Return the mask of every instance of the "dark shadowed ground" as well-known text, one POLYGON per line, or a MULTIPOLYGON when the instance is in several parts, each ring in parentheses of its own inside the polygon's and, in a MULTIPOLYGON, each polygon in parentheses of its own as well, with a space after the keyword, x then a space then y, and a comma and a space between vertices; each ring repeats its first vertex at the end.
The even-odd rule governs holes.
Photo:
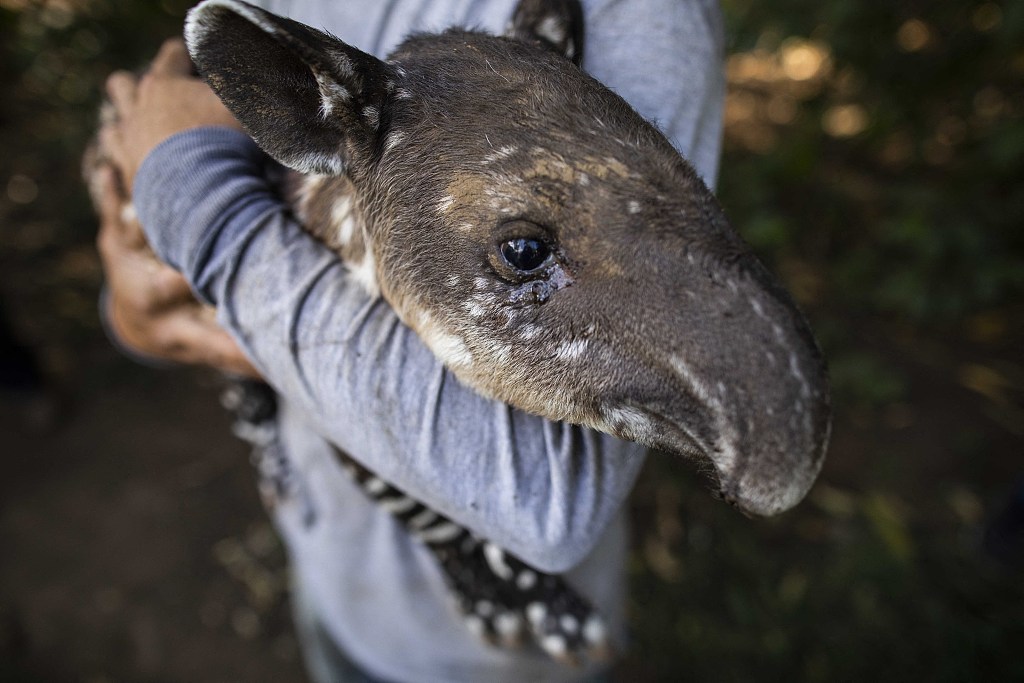
MULTIPOLYGON (((865 3, 725 0, 729 27, 727 134, 719 196, 743 234, 783 278, 807 312, 830 361, 836 410, 833 446, 821 480, 800 508, 773 521, 749 520, 711 498, 687 464, 654 458, 633 499, 636 522, 631 608, 636 645, 619 673, 628 681, 1024 681, 1024 512, 1004 514, 1024 486, 1024 106, 1024 2, 865 3)), ((245 448, 229 434, 214 380, 203 372, 140 367, 121 357, 104 341, 94 309, 101 276, 92 244, 95 227, 77 179, 77 158, 93 125, 98 86, 109 69, 141 63, 179 23, 186 0, 124 4, 108 0, 0 0, 0 302, 13 331, 37 361, 43 381, 7 374, 0 402, 0 681, 288 681, 302 676, 288 615, 284 557, 257 499, 245 448)))

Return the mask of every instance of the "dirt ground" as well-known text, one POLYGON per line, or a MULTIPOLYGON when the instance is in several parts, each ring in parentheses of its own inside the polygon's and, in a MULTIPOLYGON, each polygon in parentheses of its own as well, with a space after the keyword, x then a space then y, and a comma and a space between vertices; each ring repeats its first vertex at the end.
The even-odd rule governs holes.
POLYGON ((301 681, 302 673, 284 598, 286 581, 283 555, 258 503, 244 445, 229 434, 226 416, 217 406, 217 387, 206 373, 155 370, 132 365, 99 339, 82 351, 79 389, 66 398, 55 425, 43 434, 27 434, 18 409, 8 398, 1 423, 4 471, 0 491, 0 681, 301 681))

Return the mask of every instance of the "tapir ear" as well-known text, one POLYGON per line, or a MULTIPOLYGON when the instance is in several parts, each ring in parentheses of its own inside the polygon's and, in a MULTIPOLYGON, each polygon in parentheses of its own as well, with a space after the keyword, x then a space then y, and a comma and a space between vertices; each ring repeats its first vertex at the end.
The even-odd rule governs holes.
POLYGON ((277 16, 239 0, 207 0, 188 12, 185 31, 186 44, 199 72, 258 143, 269 154, 283 164, 303 173, 341 175, 360 154, 368 154, 379 134, 380 123, 389 98, 386 85, 393 77, 389 66, 327 34, 297 22, 277 16))
POLYGON ((583 57, 584 25, 582 8, 578 0, 520 0, 512 17, 506 36, 530 42, 537 42, 559 53, 579 65, 583 57))

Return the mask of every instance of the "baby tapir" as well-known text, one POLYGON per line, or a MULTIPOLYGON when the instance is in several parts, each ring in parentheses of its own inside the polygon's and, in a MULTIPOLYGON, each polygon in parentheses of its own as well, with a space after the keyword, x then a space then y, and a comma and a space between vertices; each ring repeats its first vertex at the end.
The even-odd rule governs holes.
MULTIPOLYGON (((459 379, 481 393, 547 418, 574 422, 708 464, 717 493, 747 513, 770 516, 794 505, 806 494, 822 465, 829 429, 829 399, 824 363, 802 314, 729 225, 711 193, 664 136, 616 95, 579 69, 583 46, 581 14, 577 0, 522 0, 504 37, 459 29, 410 37, 384 62, 321 32, 237 0, 207 0, 190 13, 185 32, 190 53, 199 71, 266 152, 303 176, 293 203, 304 226, 342 256, 354 279, 374 295, 380 294, 459 379)), ((601 620, 557 577, 546 576, 435 514, 428 527, 409 524, 433 514, 414 501, 396 506, 402 493, 343 455, 342 460, 369 492, 403 510, 403 523, 428 543, 450 575, 475 576, 489 567, 503 581, 526 585, 525 600, 473 583, 461 587, 470 613, 474 594, 506 606, 499 616, 524 615, 541 647, 562 659, 606 646, 601 620)), ((497 638, 519 634, 519 624, 494 618, 478 628, 497 638)))
POLYGON ((572 61, 583 53, 577 3, 524 0, 506 37, 462 30, 410 37, 384 62, 319 31, 236 0, 207 0, 189 15, 185 39, 198 70, 266 152, 306 177, 297 209, 308 228, 340 253, 357 279, 371 292, 379 292, 460 380, 480 392, 535 414, 588 426, 671 453, 708 461, 720 495, 748 513, 770 516, 801 501, 821 468, 831 420, 824 361, 800 312, 727 221, 712 194, 666 138, 619 97, 590 77, 572 61))

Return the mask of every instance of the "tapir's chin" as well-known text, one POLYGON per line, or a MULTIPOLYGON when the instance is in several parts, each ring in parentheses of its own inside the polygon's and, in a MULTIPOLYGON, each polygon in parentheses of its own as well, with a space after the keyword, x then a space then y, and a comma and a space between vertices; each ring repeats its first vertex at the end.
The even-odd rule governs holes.
POLYGON ((744 444, 735 437, 743 431, 730 422, 730 416, 714 410, 688 410, 685 415, 668 416, 662 405, 643 407, 634 404, 607 409, 604 413, 606 421, 599 427, 618 436, 691 461, 708 477, 715 493, 746 514, 764 516, 776 515, 797 505, 811 488, 821 468, 828 438, 827 425, 824 432, 808 434, 782 447, 776 433, 744 444))

